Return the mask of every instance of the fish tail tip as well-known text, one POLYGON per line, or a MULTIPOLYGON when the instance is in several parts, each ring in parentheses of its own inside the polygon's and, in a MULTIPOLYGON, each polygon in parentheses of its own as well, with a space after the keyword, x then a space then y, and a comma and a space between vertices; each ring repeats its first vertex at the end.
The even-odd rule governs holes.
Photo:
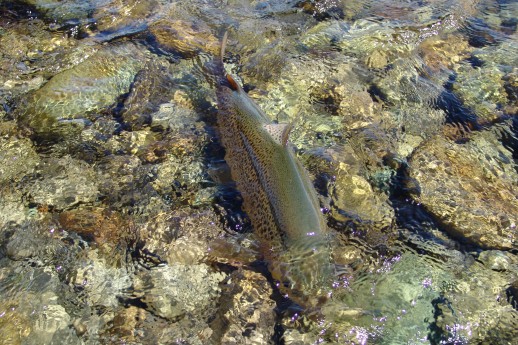
POLYGON ((225 30, 221 43, 220 54, 221 61, 223 61, 224 56, 225 54, 227 42, 228 36, 228 30, 225 30))

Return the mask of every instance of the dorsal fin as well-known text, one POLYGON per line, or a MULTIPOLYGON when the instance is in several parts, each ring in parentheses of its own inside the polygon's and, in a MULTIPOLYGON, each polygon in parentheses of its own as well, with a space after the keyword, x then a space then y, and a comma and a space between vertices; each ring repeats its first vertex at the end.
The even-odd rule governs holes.
POLYGON ((294 125, 290 124, 266 124, 262 126, 265 128, 265 129, 277 143, 283 146, 286 146, 289 138, 289 135, 294 125))

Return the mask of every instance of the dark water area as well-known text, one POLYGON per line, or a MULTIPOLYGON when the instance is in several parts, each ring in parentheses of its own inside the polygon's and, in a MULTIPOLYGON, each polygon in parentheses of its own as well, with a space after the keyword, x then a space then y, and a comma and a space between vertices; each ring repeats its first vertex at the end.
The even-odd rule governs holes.
MULTIPOLYGON (((495 0, 363 1, 322 0, 294 1, 50 0, 0 1, 0 344, 515 344, 518 337, 518 2, 495 0), (205 67, 219 54, 224 32, 229 33, 224 61, 226 69, 271 120, 294 125, 289 138, 317 193, 328 229, 326 239, 336 272, 323 297, 308 289, 306 297, 321 301, 317 306, 302 305, 288 282, 277 281, 265 258, 275 245, 259 239, 225 160, 216 119, 218 102, 205 67)), ((310 261, 304 252, 292 262, 310 261)))

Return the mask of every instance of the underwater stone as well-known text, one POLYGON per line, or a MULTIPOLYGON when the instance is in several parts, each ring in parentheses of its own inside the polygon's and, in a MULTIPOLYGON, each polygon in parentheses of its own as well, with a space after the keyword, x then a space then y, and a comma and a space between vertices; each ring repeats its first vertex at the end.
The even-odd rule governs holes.
POLYGON ((145 54, 133 44, 127 43, 103 48, 80 64, 55 76, 40 89, 30 96, 27 102, 27 106, 19 116, 21 121, 40 133, 52 132, 58 129, 60 125, 71 125, 85 123, 89 113, 100 111, 115 103, 119 96, 129 91, 130 86, 135 76, 144 64, 145 54))
POLYGON ((337 222, 344 223, 351 221, 357 226, 369 228, 372 235, 379 234, 379 230, 385 231, 390 229, 394 219, 394 212, 388 200, 388 196, 379 190, 374 188, 367 178, 368 172, 365 168, 365 161, 361 160, 351 146, 336 146, 314 154, 307 163, 309 170, 322 176, 328 176, 332 180, 326 183, 326 191, 330 198, 331 211, 329 215, 337 222))
POLYGON ((73 159, 69 156, 57 159, 54 158, 42 161, 36 170, 36 172, 44 177, 40 180, 33 181, 24 188, 32 199, 32 201, 40 205, 52 206, 60 210, 73 207, 80 203, 92 203, 96 201, 99 195, 97 175, 91 166, 84 162, 73 159))
POLYGON ((212 242, 224 233, 224 229, 221 224, 220 216, 210 207, 195 209, 188 206, 155 215, 147 224, 146 227, 147 231, 143 231, 140 235, 141 239, 144 243, 144 249, 155 254, 170 264, 193 265, 200 264, 207 261, 208 252, 212 242))
POLYGON ((161 103, 162 104, 172 99, 174 82, 171 75, 168 71, 168 66, 165 61, 151 60, 136 75, 129 94, 125 101, 121 114, 122 118, 128 127, 132 129, 139 129, 151 123, 151 114, 157 111, 161 103))
MULTIPOLYGON (((484 344, 511 344, 518 334, 517 311, 513 310, 512 301, 508 299, 507 290, 512 285, 518 274, 516 263, 516 257, 510 253, 504 253, 510 263, 515 262, 509 266, 510 270, 496 271, 487 266, 486 262, 482 263, 476 261, 472 264, 461 268, 450 282, 450 286, 441 290, 442 306, 439 306, 447 317, 438 317, 436 325, 441 329, 442 336, 441 340, 448 340, 454 342, 459 341, 484 344)), ((486 259, 499 251, 487 251, 487 257, 481 253, 482 258, 486 259)))
POLYGON ((74 19, 86 19, 93 6, 90 1, 78 0, 26 0, 27 4, 33 5, 36 9, 44 14, 49 18, 61 22, 74 19))
POLYGON ((137 0, 127 0, 123 1, 115 0, 108 0, 93 10, 92 17, 95 21, 96 29, 102 32, 101 38, 112 38, 132 34, 144 30, 150 20, 152 20, 154 15, 161 12, 162 9, 156 0, 141 1, 137 0))
POLYGON ((228 345, 237 344, 250 344, 259 345, 268 343, 273 336, 276 319, 276 315, 274 311, 275 303, 270 297, 273 293, 270 284, 264 276, 258 273, 245 270, 238 270, 233 272, 228 283, 223 287, 224 291, 224 296, 217 315, 211 323, 211 327, 214 332, 211 339, 215 342, 228 345))
POLYGON ((504 87, 507 93, 511 108, 509 112, 512 113, 518 114, 518 67, 514 68, 512 72, 505 75, 503 79, 505 82, 504 87))
POLYGON ((492 250, 487 250, 489 251, 484 251, 479 255, 478 259, 487 267, 492 270, 497 271, 505 271, 509 270, 512 264, 512 260, 509 254, 505 252, 492 250))
MULTIPOLYGON (((149 212, 165 211, 169 209, 165 202, 157 193, 152 186, 152 182, 155 178, 155 167, 150 164, 142 164, 141 160, 135 156, 125 155, 112 155, 104 158, 96 165, 97 179, 100 195, 104 202, 109 204, 113 208, 119 211, 130 212, 137 210, 138 214, 145 214, 149 212)), ((136 132, 122 132, 132 135, 136 132)))
POLYGON ((35 151, 31 142, 29 139, 23 138, 18 139, 14 137, 8 138, 0 137, 0 184, 2 185, 10 181, 15 182, 20 181, 25 176, 32 173, 39 162, 39 157, 35 151))
POLYGON ((135 235, 130 233, 131 223, 128 219, 118 212, 109 209, 98 207, 80 207, 69 211, 65 211, 59 214, 59 221, 61 228, 69 232, 74 231, 87 241, 97 244, 101 251, 111 253, 113 256, 113 251, 123 240, 127 239, 130 235, 135 235))
POLYGON ((336 181, 334 186, 331 191, 332 205, 336 208, 333 213, 333 217, 340 221, 351 219, 359 224, 367 225, 372 223, 376 224, 379 229, 386 229, 390 227, 394 219, 394 212, 389 203, 387 195, 374 191, 369 182, 362 176, 350 171, 351 166, 344 162, 341 162, 336 177, 336 181))
POLYGON ((172 20, 164 19, 150 25, 149 30, 159 44, 159 47, 168 52, 175 53, 188 58, 193 57, 202 52, 215 55, 219 55, 220 45, 219 39, 212 35, 209 27, 203 22, 189 22, 182 20, 172 20))
MULTIPOLYGON (((52 343, 53 338, 57 340, 62 336, 66 336, 66 332, 62 335, 61 333, 68 330, 70 323, 70 316, 66 311, 63 306, 56 304, 45 305, 44 309, 39 313, 29 336, 25 343, 29 345, 44 344, 52 343)), ((80 344, 79 339, 75 337, 75 342, 67 342, 67 344, 80 344)))
POLYGON ((457 77, 453 87, 454 92, 466 106, 472 110, 478 118, 479 123, 483 124, 494 121, 501 117, 501 110, 508 102, 503 80, 504 74, 497 66, 485 66, 474 68, 466 64, 457 69, 457 77))
POLYGON ((85 292, 84 297, 89 306, 100 307, 107 307, 112 308, 118 305, 119 302, 118 297, 123 296, 126 290, 130 288, 131 284, 132 274, 131 268, 121 269, 120 264, 113 259, 115 258, 103 254, 99 251, 94 249, 89 249, 81 261, 76 262, 75 272, 71 277, 71 284, 85 292))
POLYGON ((472 133, 471 140, 464 144, 457 144, 437 136, 423 144, 412 156, 410 162, 410 175, 417 180, 421 188, 421 194, 418 199, 444 226, 445 230, 454 237, 490 249, 509 249, 515 247, 517 239, 518 207, 516 200, 518 196, 516 182, 518 178, 512 153, 502 145, 497 136, 491 131, 472 133))
POLYGON ((5 231, 5 226, 10 223, 13 224, 21 224, 29 218, 29 213, 23 200, 23 195, 21 189, 14 187, 4 187, 0 188, 0 235, 4 229, 5 231))
POLYGON ((443 70, 451 70, 461 61, 468 58, 473 49, 465 38, 458 33, 449 33, 445 35, 435 35, 427 38, 419 44, 419 50, 425 64, 432 71, 437 73, 443 70))
POLYGON ((198 119, 198 115, 191 109, 186 108, 176 103, 164 103, 160 104, 158 109, 155 113, 151 114, 151 125, 153 129, 159 129, 164 130, 169 129, 178 130, 188 126, 194 124, 194 120, 198 119))
POLYGON ((188 315, 190 317, 207 317, 213 313, 213 309, 220 293, 219 282, 224 279, 225 273, 213 272, 210 267, 204 264, 192 265, 188 265, 172 264, 174 265, 160 266, 148 271, 141 271, 135 278, 133 286, 135 296, 140 297, 150 311, 159 316, 167 319, 173 321, 188 315))
MULTIPOLYGON (((2 290, 0 294, 0 327, 2 331, 1 344, 51 344, 53 339, 57 343, 61 343, 56 335, 67 333, 70 322, 70 315, 60 303, 57 291, 61 283, 54 267, 43 265, 44 256, 39 256, 40 261, 36 261, 31 265, 19 260, 15 262, 5 259, 0 262, 0 278, 2 282, 2 290)), ((69 342, 63 342, 69 344, 77 344, 77 336, 69 342)), ((40 247, 44 247, 48 243, 40 243, 40 247)))

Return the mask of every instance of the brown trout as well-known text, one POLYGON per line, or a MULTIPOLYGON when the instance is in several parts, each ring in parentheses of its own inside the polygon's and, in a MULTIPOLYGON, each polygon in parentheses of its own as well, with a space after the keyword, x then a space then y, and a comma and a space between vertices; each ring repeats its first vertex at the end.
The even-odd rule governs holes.
POLYGON ((269 118, 226 71, 223 64, 223 58, 226 42, 226 33, 222 45, 220 59, 216 59, 208 69, 212 76, 212 81, 216 86, 218 113, 217 119, 221 142, 226 151, 225 159, 230 167, 232 176, 243 198, 243 208, 250 218, 255 232, 259 239, 262 254, 274 279, 278 280, 280 290, 303 307, 315 307, 325 300, 330 292, 336 270, 332 262, 327 227, 320 208, 316 193, 307 173, 295 156, 291 145, 287 139, 292 125, 273 123, 269 118))

